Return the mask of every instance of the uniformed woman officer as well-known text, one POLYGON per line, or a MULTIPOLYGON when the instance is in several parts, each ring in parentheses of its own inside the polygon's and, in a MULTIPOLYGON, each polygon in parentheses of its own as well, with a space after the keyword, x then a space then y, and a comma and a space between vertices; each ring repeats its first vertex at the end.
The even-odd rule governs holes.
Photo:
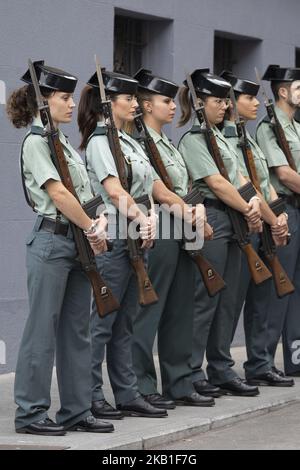
MULTIPOLYGON (((293 380, 280 376, 272 367, 267 349, 269 331, 268 326, 267 308, 269 300, 272 280, 268 280, 257 286, 251 279, 245 256, 242 256, 241 272, 239 276, 239 285, 237 302, 235 310, 236 314, 233 337, 244 301, 244 323, 247 354, 247 360, 244 364, 246 378, 250 384, 277 386, 288 386, 293 385, 293 380)), ((239 79, 230 72, 225 71, 220 75, 232 84, 236 99, 237 111, 239 115, 245 122, 256 119, 259 102, 256 96, 259 89, 259 85, 251 81, 239 79)), ((270 182, 270 177, 266 158, 258 145, 247 130, 247 136, 252 152, 262 195, 268 203, 277 199, 277 194, 270 182)), ((238 156, 241 173, 249 181, 249 176, 245 163, 242 150, 240 146, 231 106, 227 112, 229 119, 224 120, 223 134, 230 142, 238 156)), ((265 214, 262 207, 263 218, 271 225, 274 241, 277 246, 284 246, 288 231, 287 214, 283 213, 277 217, 271 213, 265 214)), ((259 237, 256 233, 252 238, 253 245, 258 249, 260 244, 259 237)))
MULTIPOLYGON (((122 151, 125 159, 132 169, 130 194, 125 191, 120 182, 113 156, 110 150, 103 118, 100 112, 99 87, 96 74, 88 81, 89 85, 83 90, 80 102, 78 118, 79 126, 82 136, 81 148, 86 150, 87 166, 92 185, 96 194, 101 194, 105 202, 110 215, 117 215, 116 220, 117 225, 121 214, 127 218, 134 218, 132 214, 137 214, 136 218, 139 222, 144 239, 143 244, 145 248, 151 247, 155 236, 156 216, 147 217, 140 210, 133 199, 143 195, 153 196, 155 200, 170 206, 176 202, 178 206, 178 216, 182 216, 184 205, 180 198, 167 189, 152 168, 146 155, 141 146, 122 129, 125 124, 133 121, 137 106, 136 95, 138 82, 130 77, 104 70, 103 77, 106 92, 111 100, 113 117, 117 128, 122 151)), ((92 409, 95 416, 119 418, 124 415, 151 417, 162 417, 167 415, 165 409, 155 407, 143 399, 138 389, 137 379, 132 366, 132 321, 138 306, 137 281, 129 259, 126 240, 121 238, 117 227, 113 251, 99 257, 98 266, 106 281, 119 301, 121 308, 110 316, 100 319, 93 307, 92 320, 92 339, 93 403, 92 409), (109 376, 118 410, 113 409, 105 400, 102 389, 103 382, 101 370, 105 352, 105 346, 109 376)), ((190 214, 185 215, 190 219, 190 214)))
MULTIPOLYGON (((193 261, 182 247, 182 239, 177 236, 165 238, 164 233, 160 233, 160 238, 156 240, 154 249, 149 251, 149 275, 159 298, 159 303, 139 308, 134 321, 133 352, 133 365, 138 378, 138 385, 141 392, 149 402, 159 407, 174 408, 175 404, 195 406, 210 406, 214 404, 214 400, 210 397, 199 396, 192 385, 190 364, 192 351, 193 318, 194 304, 194 268, 193 261), (163 396, 158 393, 155 366, 152 351, 156 333, 158 342, 158 350, 163 396)), ((163 131, 163 125, 171 123, 175 115, 176 105, 174 100, 179 87, 175 83, 160 77, 153 75, 151 71, 141 69, 135 76, 139 83, 138 101, 143 113, 144 120, 150 134, 153 139, 177 194, 182 197, 187 194, 189 186, 189 179, 187 169, 183 159, 179 152, 169 140, 163 131)), ((166 213, 162 209, 161 216, 166 213)))
MULTIPOLYGON (((15 422, 17 432, 47 435, 64 435, 66 430, 78 430, 94 432, 108 432, 113 430, 113 426, 94 418, 90 412, 91 384, 89 329, 90 303, 90 283, 81 268, 71 230, 69 220, 88 232, 94 223, 85 213, 73 195, 65 188, 52 161, 47 140, 43 135, 43 128, 29 71, 21 78, 27 85, 13 92, 8 101, 7 113, 14 126, 18 128, 33 124, 23 143, 21 153, 21 165, 23 184, 26 198, 38 214, 33 230, 27 239, 27 262, 29 306, 30 310, 20 347, 15 378, 15 400, 18 405, 15 422), (61 406, 56 415, 57 425, 49 418, 50 390, 55 351, 56 355, 56 368, 61 406)), ((34 64, 41 91, 48 103, 55 128, 62 124, 71 122, 74 105, 73 94, 77 81, 75 77, 61 70, 47 66, 41 61, 34 64)), ((87 202, 92 196, 91 187, 83 162, 60 130, 59 136, 75 189, 81 202, 87 202)), ((106 220, 103 216, 98 219, 94 236, 94 251, 100 253, 106 250, 105 232, 106 220)))
MULTIPOLYGON (((238 163, 238 158, 233 149, 216 126, 223 120, 228 104, 227 97, 230 87, 229 83, 217 76, 210 74, 208 69, 196 69, 191 76, 197 95, 203 101, 208 120, 211 124, 222 157, 230 178, 231 183, 221 176, 208 150, 203 132, 199 126, 194 127, 183 136, 179 145, 179 149, 185 160, 194 185, 204 193, 208 222, 214 229, 214 239, 204 243, 204 254, 224 279, 228 288, 213 298, 208 298, 203 283, 199 282, 197 290, 194 323, 193 355, 192 359, 193 379, 196 390, 198 382, 201 387, 206 379, 202 369, 202 365, 205 349, 208 362, 207 370, 209 382, 220 387, 223 392, 243 396, 252 396, 259 393, 257 387, 246 385, 232 368, 232 360, 230 354, 231 337, 234 319, 233 308, 237 294, 236 273, 240 265, 240 250, 233 238, 232 226, 226 210, 227 205, 240 212, 246 217, 251 230, 261 230, 259 200, 253 199, 247 204, 236 189, 247 182, 239 172, 238 163)), ((192 108, 187 87, 183 87, 180 92, 180 101, 182 113, 179 125, 185 125, 190 120, 192 108)))

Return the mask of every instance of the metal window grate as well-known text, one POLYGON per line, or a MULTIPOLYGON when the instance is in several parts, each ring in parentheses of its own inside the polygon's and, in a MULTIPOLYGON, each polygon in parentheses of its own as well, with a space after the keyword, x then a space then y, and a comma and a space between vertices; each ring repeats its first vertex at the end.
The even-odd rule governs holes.
POLYGON ((142 65, 142 54, 146 44, 144 40, 145 34, 145 30, 147 26, 147 21, 123 16, 115 16, 114 35, 114 71, 131 75, 135 73, 142 65))

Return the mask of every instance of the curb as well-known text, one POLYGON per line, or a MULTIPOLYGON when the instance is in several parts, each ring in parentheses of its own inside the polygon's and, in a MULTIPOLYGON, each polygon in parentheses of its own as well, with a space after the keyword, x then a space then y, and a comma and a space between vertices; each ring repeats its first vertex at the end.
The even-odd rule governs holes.
POLYGON ((294 397, 281 400, 275 400, 267 405, 263 405, 256 407, 250 407, 241 412, 225 414, 211 419, 202 419, 200 424, 198 418, 191 420, 187 425, 180 425, 164 432, 159 432, 155 434, 150 434, 141 438, 140 440, 136 440, 122 444, 109 446, 106 446, 106 450, 149 450, 156 446, 160 446, 164 444, 169 444, 177 440, 186 439, 195 435, 208 432, 217 429, 232 425, 244 420, 264 415, 268 413, 293 404, 300 402, 300 396, 296 398, 294 397))

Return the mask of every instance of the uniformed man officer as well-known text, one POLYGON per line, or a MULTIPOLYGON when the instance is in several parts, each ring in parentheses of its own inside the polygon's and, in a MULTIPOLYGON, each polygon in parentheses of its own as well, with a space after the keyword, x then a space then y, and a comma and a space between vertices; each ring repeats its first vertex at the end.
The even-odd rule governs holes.
POLYGON ((271 173, 271 181, 278 195, 284 198, 287 204, 288 221, 291 238, 290 244, 278 252, 281 263, 295 286, 295 291, 291 296, 279 299, 273 288, 268 308, 269 315, 268 326, 269 331, 268 350, 274 367, 274 358, 279 339, 282 334, 284 361, 284 367, 286 375, 300 375, 300 326, 299 315, 300 293, 300 231, 299 227, 300 221, 299 203, 300 183, 300 124, 294 120, 294 114, 300 106, 300 69, 294 68, 286 68, 275 65, 270 65, 264 74, 263 79, 271 82, 271 86, 276 104, 275 109, 277 117, 282 127, 296 166, 297 171, 293 170, 289 165, 286 157, 279 144, 274 133, 273 125, 266 116, 257 127, 257 141, 267 158, 271 173))

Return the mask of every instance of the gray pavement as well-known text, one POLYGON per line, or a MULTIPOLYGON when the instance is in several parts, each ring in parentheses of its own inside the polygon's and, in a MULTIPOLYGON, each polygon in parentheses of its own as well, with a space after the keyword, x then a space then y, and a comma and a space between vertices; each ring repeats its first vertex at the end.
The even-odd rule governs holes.
POLYGON ((270 411, 260 416, 251 418, 216 430, 212 430, 204 434, 203 433, 187 438, 182 439, 173 443, 155 447, 154 450, 233 450, 300 450, 300 408, 299 403, 292 405, 288 405, 276 410, 271 409, 270 411))
MULTIPOLYGON (((65 436, 53 437, 15 434, 13 421, 15 406, 13 399, 13 387, 14 373, 0 375, 0 448, 55 448, 103 450, 110 449, 152 449, 158 446, 163 446, 182 439, 188 439, 193 436, 223 427, 244 420, 252 419, 289 404, 294 404, 300 402, 300 378, 295 378, 296 385, 290 388, 260 387, 261 392, 259 396, 250 398, 238 397, 223 397, 216 400, 216 405, 211 408, 179 407, 170 411, 168 418, 159 419, 139 418, 126 418, 120 421, 114 421, 115 432, 110 434, 97 434, 73 432, 65 436)), ((232 354, 236 362, 236 368, 243 377, 242 364, 245 354, 244 347, 232 348, 232 354)), ((59 407, 58 395, 56 381, 54 376, 52 391, 52 405, 49 416, 54 418, 55 412, 59 407)), ((113 403, 112 393, 108 385, 108 378, 105 370, 104 382, 106 386, 105 395, 109 402, 113 403)), ((278 353, 277 365, 281 368, 281 349, 278 353)))

